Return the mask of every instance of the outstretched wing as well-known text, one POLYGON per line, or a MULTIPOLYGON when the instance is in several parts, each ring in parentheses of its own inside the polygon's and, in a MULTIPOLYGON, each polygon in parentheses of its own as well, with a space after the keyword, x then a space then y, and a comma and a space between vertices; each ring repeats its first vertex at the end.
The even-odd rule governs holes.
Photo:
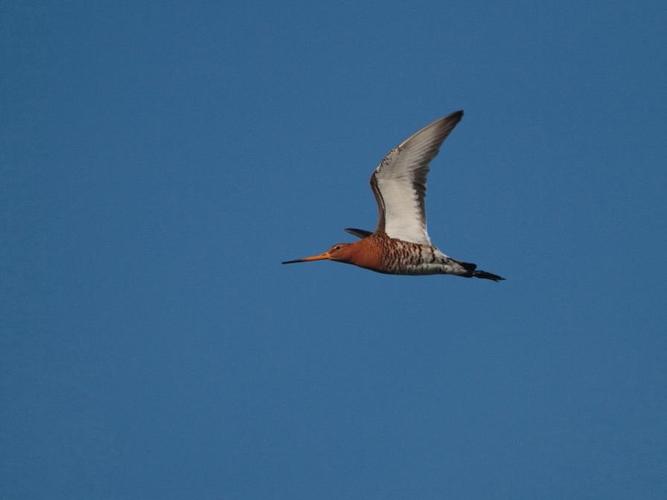
POLYGON ((437 154, 442 143, 463 116, 463 111, 458 111, 433 122, 411 136, 389 152, 376 168, 371 177, 370 183, 378 205, 379 217, 377 231, 386 233, 389 237, 411 242, 430 245, 430 239, 427 232, 424 202, 427 176, 430 162, 437 154))
POLYGON ((371 235, 373 231, 362 230, 364 229, 352 228, 345 228, 346 232, 355 236, 362 239, 367 237, 371 235))

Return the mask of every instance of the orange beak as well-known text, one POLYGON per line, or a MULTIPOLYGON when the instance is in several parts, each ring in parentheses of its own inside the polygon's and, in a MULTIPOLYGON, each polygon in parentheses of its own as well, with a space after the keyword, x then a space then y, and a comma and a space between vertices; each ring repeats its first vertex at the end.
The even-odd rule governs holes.
POLYGON ((328 251, 321 254, 304 258, 286 261, 282 262, 282 264, 288 264, 305 262, 309 262, 323 260, 328 260, 332 257, 330 257, 330 253, 328 251))

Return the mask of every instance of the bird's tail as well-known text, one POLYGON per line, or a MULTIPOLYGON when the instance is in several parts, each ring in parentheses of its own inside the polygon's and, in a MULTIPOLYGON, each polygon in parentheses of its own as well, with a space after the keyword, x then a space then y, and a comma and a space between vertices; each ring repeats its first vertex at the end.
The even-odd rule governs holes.
POLYGON ((468 277, 474 277, 482 279, 486 279, 491 280, 496 282, 501 281, 506 279, 495 274, 480 270, 476 270, 477 266, 476 264, 458 261, 457 261, 469 274, 465 275, 468 277))
POLYGON ((506 279, 498 275, 484 271, 474 271, 473 273, 473 277, 484 279, 492 280, 496 282, 501 281, 506 279))

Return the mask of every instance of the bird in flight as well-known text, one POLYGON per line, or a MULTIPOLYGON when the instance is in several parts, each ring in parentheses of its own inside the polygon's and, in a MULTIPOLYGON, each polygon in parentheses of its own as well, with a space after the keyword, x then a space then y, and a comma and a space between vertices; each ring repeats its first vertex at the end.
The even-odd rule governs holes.
POLYGON ((410 275, 449 274, 468 278, 472 277, 497 281, 504 280, 501 276, 477 269, 477 264, 460 261, 446 255, 433 245, 427 232, 424 200, 426 189, 426 182, 431 160, 437 155, 443 142, 464 115, 462 109, 433 122, 412 135, 390 151, 381 161, 371 176, 370 182, 378 207, 378 223, 374 232, 355 228, 345 228, 347 232, 359 238, 355 243, 337 243, 328 250, 318 255, 282 262, 286 264, 327 260, 351 264, 381 273, 410 275))

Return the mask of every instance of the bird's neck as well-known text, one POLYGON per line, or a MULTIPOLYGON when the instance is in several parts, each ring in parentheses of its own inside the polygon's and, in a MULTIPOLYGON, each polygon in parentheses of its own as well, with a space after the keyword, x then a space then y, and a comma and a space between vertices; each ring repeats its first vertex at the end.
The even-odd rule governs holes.
POLYGON ((378 241, 372 237, 368 237, 351 244, 347 247, 344 255, 342 261, 362 267, 372 269, 379 269, 381 265, 381 257, 382 255, 381 248, 378 241))

